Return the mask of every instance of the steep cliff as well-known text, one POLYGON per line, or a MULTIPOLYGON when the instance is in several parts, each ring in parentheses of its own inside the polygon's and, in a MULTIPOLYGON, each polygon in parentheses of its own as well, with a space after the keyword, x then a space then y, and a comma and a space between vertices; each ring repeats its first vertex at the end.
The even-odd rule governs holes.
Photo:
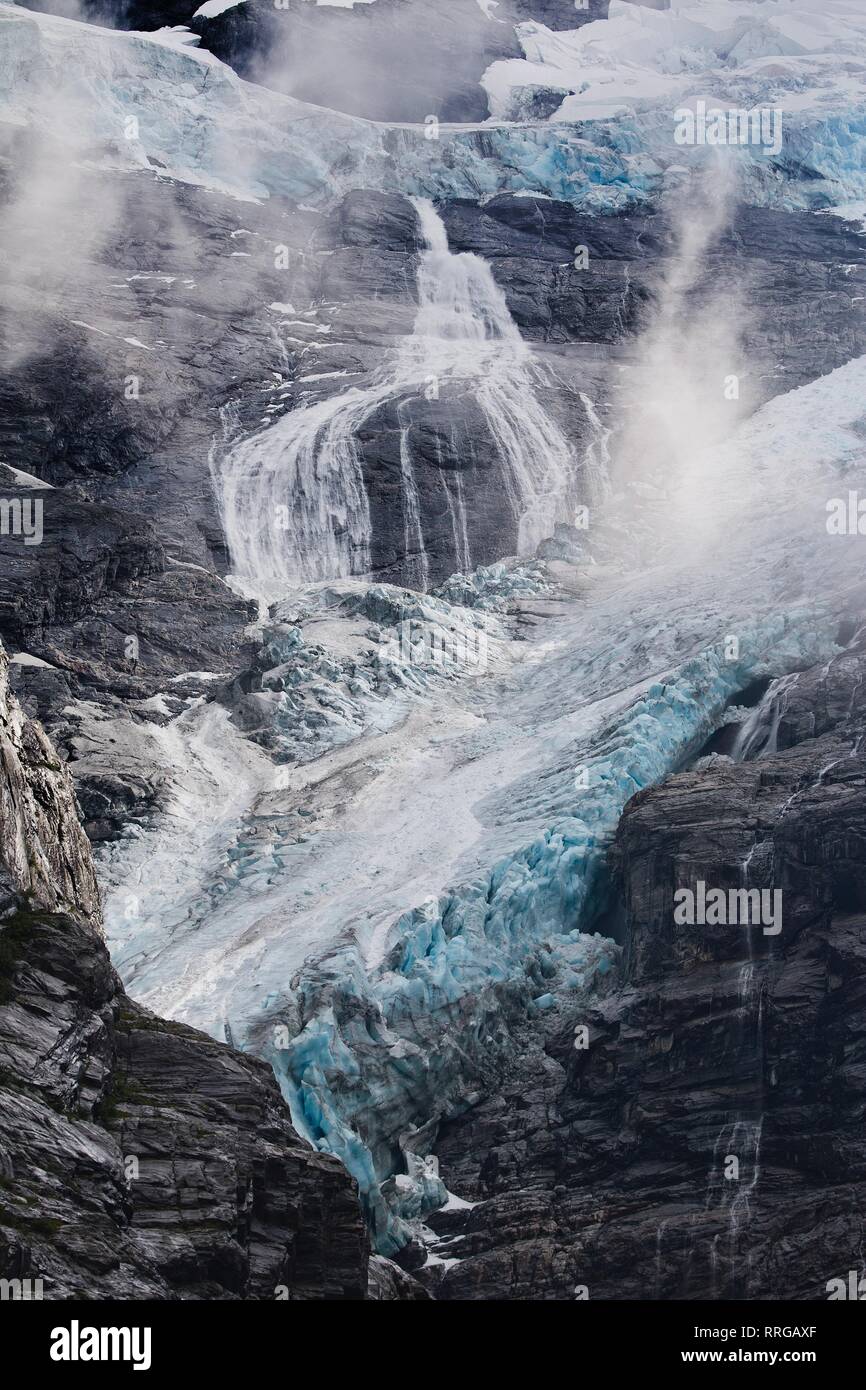
MULTIPOLYGON (((42 1279, 45 1298, 157 1298, 350 1299, 366 1297, 368 1244, 354 1185, 336 1159, 315 1153, 294 1131, 269 1067, 179 1024, 165 1022, 128 999, 110 963, 100 929, 98 897, 88 844, 79 822, 71 778, 38 724, 27 719, 8 690, 5 653, 0 664, 0 858, 3 894, 0 927, 0 1277, 42 1279)), ((400 1296, 398 1285, 378 1270, 377 1297, 400 1296)))
POLYGON ((9 689, 7 656, 0 647, 0 912, 7 915, 23 902, 34 910, 69 911, 90 924, 93 932, 100 930, 99 894, 87 839, 79 823, 70 776, 39 724, 27 719, 9 689))

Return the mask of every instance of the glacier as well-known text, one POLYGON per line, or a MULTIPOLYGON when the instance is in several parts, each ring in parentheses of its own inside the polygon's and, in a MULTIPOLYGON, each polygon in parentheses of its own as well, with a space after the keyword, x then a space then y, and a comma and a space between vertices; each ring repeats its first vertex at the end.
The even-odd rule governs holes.
MULTIPOLYGON (((140 1000, 271 1060, 301 1133, 342 1158, 361 1186, 378 1248, 387 1253, 403 1244, 425 1212, 445 1199, 429 1157, 437 1121, 470 1105, 508 1057, 512 1030, 534 1010, 556 1008, 559 995, 588 998, 616 975, 619 947, 595 931, 605 897, 604 853, 625 802, 633 793, 694 757, 744 688, 832 656, 840 614, 863 585, 855 536, 828 546, 825 505, 857 464, 866 360, 862 359, 767 405, 700 461, 708 524, 694 551, 682 542, 689 515, 671 500, 641 521, 642 494, 635 515, 652 533, 654 560, 639 568, 590 556, 580 563, 581 589, 529 643, 512 643, 500 611, 464 610, 489 625, 492 667, 433 676, 418 689, 384 688, 319 756, 283 769, 266 763, 259 749, 246 796, 226 769, 233 817, 221 818, 201 854, 198 892, 190 891, 190 856, 173 823, 105 849, 102 866, 109 937, 117 964, 140 1000), (123 912, 131 881, 154 910, 146 920, 123 912), (754 616, 753 595, 765 593, 762 615, 754 616)), ((302 613, 287 599, 265 666, 316 639, 343 660, 369 646, 368 663, 378 664, 384 628, 396 629, 413 604, 448 622, 448 600, 351 580, 312 588, 302 613)), ((220 730, 224 758, 250 747, 236 730, 220 730)), ((332 678, 345 682, 346 669, 331 655, 332 678)), ((221 717, 191 710, 189 723, 221 717)))
MULTIPOLYGON (((696 756, 745 689, 833 656, 841 613, 863 586, 856 538, 827 539, 825 503, 854 477, 861 455, 865 358, 760 409, 722 444, 693 450, 690 487, 658 492, 608 477, 607 441, 598 425, 593 525, 585 546, 548 563, 531 549, 559 512, 557 486, 524 487, 519 505, 553 493, 558 504, 525 536, 524 554, 474 572, 470 560, 432 595, 369 582, 343 553, 274 576, 273 553, 241 556, 239 587, 276 606, 253 627, 260 648, 242 701, 227 687, 165 724, 133 724, 94 704, 87 736, 105 751, 128 740, 165 775, 166 805, 158 817, 99 850, 111 955, 137 1000, 270 1060, 300 1133, 341 1158, 358 1181, 379 1251, 393 1254, 446 1196, 430 1154, 438 1126, 492 1086, 527 1018, 602 994, 617 977, 621 948, 605 934, 606 851, 627 800, 696 756), (541 616, 529 635, 516 627, 514 606, 531 597, 541 616), (456 648, 469 660, 427 660, 423 653, 456 648)), ((0 112, 6 124, 64 142, 84 167, 133 170, 254 199, 282 196, 323 207, 354 186, 399 190, 423 203, 428 255, 420 269, 448 291, 460 259, 468 297, 492 302, 486 267, 449 255, 431 200, 520 192, 561 199, 600 215, 648 203, 706 153, 673 144, 672 108, 698 98, 781 107, 786 139, 777 158, 747 147, 733 151, 745 201, 778 208, 853 208, 865 197, 864 27, 855 4, 828 0, 847 33, 845 62, 831 58, 808 6, 714 0, 659 13, 613 2, 611 21, 567 35, 524 25, 526 60, 487 74, 495 118, 478 126, 381 125, 306 105, 245 82, 178 31, 124 34, 0 5, 0 112), (526 88, 548 84, 571 92, 549 121, 526 120, 526 88)), ((233 464, 284 465, 286 437, 312 422, 298 413, 238 446, 233 464)), ((515 357, 499 388, 526 393, 528 351, 500 319, 496 341, 515 357)), ((225 529, 244 525, 238 489, 223 491, 225 529)), ((417 362, 376 387, 389 393, 424 374, 417 362)), ((352 500, 357 551, 364 551, 361 494, 352 500)), ((536 423, 561 476, 560 440, 536 423)), ((336 455, 339 473, 355 417, 350 409, 336 455)), ((421 306, 439 319, 448 308, 436 291, 421 306)), ((346 408, 346 395, 326 401, 323 419, 346 408)), ((446 334, 418 333, 423 352, 446 334)))
POLYGON ((861 101, 866 44, 866 14, 856 0, 786 0, 685 0, 666 8, 647 8, 626 0, 611 0, 608 16, 571 31, 554 31, 532 20, 519 25, 517 33, 525 58, 499 61, 489 67, 483 79, 493 115, 504 119, 520 106, 524 89, 542 87, 567 93, 548 119, 583 121, 611 119, 619 115, 672 109, 702 94, 733 106, 780 105, 789 114, 808 110, 818 119, 833 102, 854 107, 861 101))
MULTIPOLYGON (((653 100, 627 100, 635 72, 645 86, 645 69, 619 60, 615 41, 607 51, 602 34, 591 41, 602 52, 595 84, 613 99, 613 111, 581 105, 577 92, 562 115, 545 121, 492 119, 479 125, 391 125, 367 121, 293 100, 246 81, 175 29, 150 34, 119 32, 0 4, 0 120, 60 143, 84 167, 147 171, 154 178, 173 178, 254 200, 276 195, 323 206, 354 187, 390 189, 425 198, 486 198, 505 191, 536 193, 564 200, 587 212, 608 213, 646 204, 683 168, 702 163, 706 150, 674 144, 672 112, 681 91, 714 99, 781 106, 785 116, 785 144, 775 159, 746 146, 737 149, 745 199, 766 207, 817 208, 861 200, 866 194, 866 98, 863 91, 863 26, 849 0, 833 0, 850 29, 850 58, 838 65, 823 50, 793 56, 783 48, 781 72, 771 43, 769 56, 729 55, 721 80, 706 51, 688 77, 657 81, 653 100)), ((519 93, 529 80, 561 82, 555 61, 580 64, 562 33, 554 36, 558 50, 553 56, 541 25, 530 36, 540 59, 507 74, 507 90, 519 93)), ((671 16, 614 2, 612 26, 642 32, 671 16)), ((720 8, 748 19, 747 30, 764 32, 769 6, 730 2, 720 8)), ((488 81, 496 105, 507 101, 495 64, 488 81)), ((598 28, 594 23, 578 31, 575 45, 598 28)), ((668 47, 659 41, 654 52, 661 64, 668 47)))

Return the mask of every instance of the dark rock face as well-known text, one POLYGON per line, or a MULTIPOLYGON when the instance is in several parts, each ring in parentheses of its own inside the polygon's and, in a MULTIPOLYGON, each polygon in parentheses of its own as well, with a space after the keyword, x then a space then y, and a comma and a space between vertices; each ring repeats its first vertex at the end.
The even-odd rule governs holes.
POLYGON ((26 0, 22 7, 42 13, 54 14, 119 29, 150 31, 166 26, 184 25, 189 23, 199 5, 196 0, 162 0, 155 4, 150 0, 26 0))
MULTIPOLYGON (((5 654, 0 653, 0 748, 3 772, 0 781, 0 1278, 42 1280, 45 1298, 228 1298, 359 1299, 367 1297, 368 1241, 354 1184, 337 1159, 314 1152, 294 1131, 270 1067, 183 1026, 163 1021, 128 999, 110 963, 100 930, 98 896, 89 847, 77 817, 71 778, 39 726, 28 720, 7 690, 5 654)), ((384 1277, 376 1297, 405 1297, 405 1283, 384 1277)))
POLYGON ((6 486, 5 495, 26 507, 33 500, 41 510, 43 539, 33 546, 11 531, 0 538, 2 573, 0 580, 0 621, 6 639, 17 647, 34 645, 42 634, 75 624, 110 594, 127 590, 137 581, 165 567, 165 562, 158 539, 149 524, 135 523, 130 513, 82 502, 65 491, 6 486))
POLYGON ((6 653, 0 647, 0 916, 6 915, 24 901, 38 909, 70 911, 98 928, 100 920, 99 895, 88 842, 80 824, 71 778, 39 724, 27 719, 8 687, 6 653))
POLYGON ((381 1256, 375 1255, 370 1258, 369 1271, 369 1299, 373 1301, 429 1301, 431 1297, 428 1291, 395 1263, 381 1256))
POLYGON ((459 1260, 442 1273, 436 1296, 454 1299, 824 1299, 829 1281, 860 1268, 866 1171, 863 1086, 864 988, 866 981, 866 763, 864 757, 866 655, 862 646, 793 681, 781 723, 780 750, 741 764, 722 758, 640 793, 627 805, 613 853, 628 959, 621 989, 581 1017, 562 1007, 542 1038, 528 1035, 521 1061, 498 1094, 444 1128, 437 1148, 448 1189, 480 1205, 430 1218, 442 1238, 438 1253, 459 1260), (781 889, 781 932, 766 934, 761 926, 676 924, 673 892, 700 882, 719 889, 781 889))
MULTIPOLYGON (((146 176, 130 180, 93 178, 81 192, 80 216, 93 224, 108 207, 116 214, 89 255, 72 258, 55 284, 50 269, 30 281, 26 271, 0 294, 0 341, 4 366, 0 434, 3 460, 54 490, 3 485, 8 498, 37 497, 44 514, 44 540, 29 547, 12 533, 2 535, 1 633, 12 650, 24 649, 62 671, 70 693, 145 698, 182 672, 229 670, 245 649, 243 629, 252 611, 220 580, 212 557, 223 558, 223 543, 207 466, 211 442, 223 432, 218 411, 249 382, 274 384, 273 368, 280 358, 267 308, 285 282, 274 272, 273 233, 260 275, 253 256, 233 255, 241 241, 230 234, 243 225, 236 209, 225 223, 207 200, 146 176)), ((51 717, 51 700, 41 677, 29 683, 40 715, 51 717)), ((27 152, 8 150, 14 168, 27 152)), ((14 176, 5 191, 14 198, 14 176)))
MULTIPOLYGON (((415 321, 419 231, 416 213, 405 197, 357 189, 326 213, 292 207, 281 200, 246 205, 147 173, 83 178, 75 214, 102 235, 61 265, 43 262, 0 291, 0 452, 5 462, 55 489, 26 489, 7 479, 8 499, 36 497, 45 509, 45 539, 29 548, 15 535, 0 536, 0 637, 55 669, 18 671, 16 689, 68 747, 56 714, 73 698, 145 700, 189 672, 227 673, 247 666, 252 652, 243 632, 253 613, 221 580, 228 563, 209 465, 237 436, 272 427, 285 413, 380 377, 415 321)), ((488 262, 522 334, 535 344, 542 369, 537 395, 572 443, 578 468, 592 434, 581 392, 588 394, 605 424, 616 407, 617 366, 648 319, 669 248, 669 229, 660 215, 590 218, 551 200, 507 195, 477 205, 459 201, 441 208, 452 250, 478 253, 488 262), (589 250, 586 269, 574 266, 577 246, 589 250)), ((767 364, 755 387, 759 399, 800 384, 866 350, 863 239, 839 220, 746 209, 714 255, 708 283, 749 291, 751 360, 767 364)), ((419 583, 400 467, 400 431, 408 426, 432 585, 462 567, 452 515, 457 484, 464 490, 471 563, 482 564, 516 548, 516 522, 499 478, 498 454, 472 395, 444 391, 439 402, 398 397, 366 421, 359 443, 373 524, 372 571, 396 583, 419 583)), ((4 143, 3 198, 13 199, 31 151, 20 134, 4 143)))
POLYGON ((478 254, 488 261, 522 334, 532 341, 614 343, 645 323, 652 285, 671 246, 661 219, 644 216, 591 217, 577 212, 571 205, 546 199, 504 194, 490 199, 481 207, 462 200, 451 202, 442 212, 452 250, 478 254), (587 263, 583 270, 575 264, 579 247, 586 247, 587 263))
MULTIPOLYGON (((670 224, 662 213, 589 218, 566 203, 500 194, 480 207, 459 200, 442 210, 452 251, 471 251, 487 259, 524 337, 549 343, 621 343, 645 327, 674 240, 670 224), (575 268, 575 251, 584 246, 588 254, 586 269, 575 268)), ((866 249, 857 228, 838 219, 740 206, 723 236, 709 252, 694 307, 706 293, 719 296, 719 302, 743 302, 744 348, 755 383, 755 404, 814 380, 866 351, 866 313, 859 295, 866 277, 866 249)))
POLYGON ((43 1279, 45 1298, 356 1299, 366 1298, 368 1245, 354 1184, 336 1159, 316 1153, 296 1136, 269 1067, 181 1025, 161 1020, 128 1000, 94 931, 69 917, 18 912, 0 926, 0 1162, 0 1277, 43 1279))
POLYGON ((381 0, 348 8, 315 6, 306 0, 287 0, 278 8, 269 0, 248 0, 213 18, 196 18, 191 27, 202 36, 203 45, 246 77, 309 102, 377 120, 420 122, 432 114, 442 121, 483 121, 488 115, 486 95, 479 83, 487 66, 497 59, 524 56, 513 26, 531 19, 553 29, 573 29, 608 14, 608 0, 590 0, 586 9, 576 9, 571 0, 501 0, 488 17, 476 0, 437 0, 435 7, 418 0, 381 0))
POLYGON ((422 587, 417 547, 407 514, 401 467, 401 449, 404 437, 413 461, 430 587, 443 582, 456 570, 490 564, 517 549, 518 521, 496 483, 499 473, 497 446, 483 413, 471 392, 444 385, 438 399, 429 401, 421 395, 407 395, 373 414, 359 433, 359 446, 368 482, 374 543, 370 565, 377 578, 399 583, 404 575, 415 587, 422 587), (469 564, 462 563, 457 544, 464 521, 469 564))

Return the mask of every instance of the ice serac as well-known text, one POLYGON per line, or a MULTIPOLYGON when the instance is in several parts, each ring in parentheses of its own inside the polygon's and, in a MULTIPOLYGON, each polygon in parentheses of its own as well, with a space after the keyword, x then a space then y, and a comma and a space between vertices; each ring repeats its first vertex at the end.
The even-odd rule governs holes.
MULTIPOLYGON (((740 763, 719 755, 632 798, 617 831, 612 861, 627 957, 625 988, 589 1010, 569 1005, 544 1017, 500 1091, 445 1128, 437 1147, 443 1179, 469 1203, 430 1218, 441 1238, 439 1299, 573 1299, 578 1285, 594 1300, 826 1300, 831 1280, 861 1266, 864 1151, 859 1057, 864 1028, 864 741, 866 652, 859 618, 839 634, 845 646, 832 660, 789 676, 777 747, 740 763), (692 926, 675 921, 673 889, 703 880, 737 890, 746 862, 753 888, 774 884, 783 892, 781 930, 775 937, 738 923, 692 926), (734 1158, 739 1166, 739 1183, 724 1178, 734 1158), (575 1028, 586 1029, 585 1046, 575 1047, 575 1028)), ((766 702, 763 714, 775 723, 776 692, 766 702)))
MULTIPOLYGON (((62 140, 73 157, 117 169, 144 169, 249 199, 275 195, 325 205, 355 186, 401 191, 414 196, 480 198, 507 190, 547 194, 589 211, 610 212, 645 204, 659 193, 669 170, 701 160, 707 150, 674 144, 670 82, 654 83, 659 98, 648 103, 620 100, 622 77, 614 55, 616 109, 575 108, 564 118, 440 127, 434 140, 424 125, 378 124, 300 102, 243 80, 208 52, 181 42, 170 30, 151 35, 118 32, 0 5, 0 118, 62 140)), ((834 65, 825 52, 806 65, 791 57, 789 78, 743 67, 743 82, 709 90, 711 98, 775 102, 785 113, 785 145, 775 156, 748 145, 739 149, 745 199, 760 205, 794 208, 822 206, 863 197, 866 108, 857 80, 863 26, 852 21, 852 72, 834 65)), ((549 63, 533 64, 542 82, 551 74, 549 63)), ((666 18, 643 8, 641 23, 666 18)), ((605 28, 601 21, 579 31, 583 36, 605 28)))
POLYGON ((524 22, 516 30, 525 58, 492 64, 483 78, 495 117, 519 117, 528 101, 546 88, 561 94, 551 117, 582 121, 604 120, 663 107, 669 112, 699 95, 735 106, 775 105, 794 113, 809 110, 817 116, 831 92, 838 100, 862 98, 862 64, 866 47, 866 21, 861 6, 849 0, 790 0, 767 4, 760 0, 692 0, 645 10, 631 0, 611 0, 607 18, 566 32, 556 32, 542 22, 524 22))
MULTIPOLYGON (((470 391, 481 411, 480 427, 492 441, 497 483, 508 497, 513 522, 514 548, 519 555, 530 554, 557 524, 571 519, 581 486, 594 485, 582 500, 596 501, 599 469, 588 469, 582 479, 567 439, 536 398, 545 375, 518 330, 488 266, 477 255, 450 253, 445 228, 431 201, 415 199, 423 246, 417 269, 418 310, 413 327, 374 382, 285 414, 277 423, 234 445, 215 462, 216 483, 235 584, 245 593, 271 603, 295 584, 367 572, 370 563, 371 525, 358 436, 376 413, 393 404, 400 423, 400 461, 405 552, 416 568, 416 588, 427 589, 429 573, 413 451, 413 422, 424 424, 425 403, 470 391)), ((460 470, 442 467, 439 473, 453 527, 453 569, 472 570, 468 520, 460 470)), ((456 412, 451 424, 455 453, 470 455, 475 443, 456 412)))
MULTIPOLYGON (((584 756, 585 789, 575 791, 573 810, 522 851, 495 864, 489 874, 405 915, 395 926, 392 945, 382 962, 366 972, 352 950, 338 948, 321 961, 303 966, 292 985, 301 1030, 286 1047, 272 1047, 260 1023, 251 1040, 271 1058, 301 1133, 342 1158, 363 1191, 379 1248, 386 1254, 404 1244, 417 1220, 446 1199, 429 1152, 438 1122, 460 1113, 492 1081, 513 1047, 512 1031, 528 1008, 544 1008, 562 993, 580 997, 597 986, 618 962, 618 947, 611 941, 581 932, 606 900, 605 859, 623 807, 634 793, 664 776, 706 740, 730 699, 762 672, 832 652, 831 637, 816 635, 811 614, 802 623, 782 617, 742 633, 749 656, 731 663, 720 648, 705 651, 662 680, 651 682, 618 723, 600 732, 584 756)), ((272 1018, 281 1016, 277 998, 272 1018)))

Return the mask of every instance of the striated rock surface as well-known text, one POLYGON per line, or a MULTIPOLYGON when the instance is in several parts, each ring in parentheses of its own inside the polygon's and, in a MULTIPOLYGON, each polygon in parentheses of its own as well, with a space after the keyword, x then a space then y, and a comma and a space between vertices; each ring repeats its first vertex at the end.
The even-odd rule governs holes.
POLYGON ((337 1159, 315 1153, 295 1134, 269 1067, 179 1024, 164 1022, 126 998, 101 942, 90 929, 66 916, 18 912, 0 928, 2 963, 0 1020, 0 1271, 4 1277, 43 1278, 46 1298, 156 1298, 349 1299, 366 1297, 367 1240, 354 1186, 337 1159))
POLYGON ((866 1040, 866 697, 863 641, 828 664, 777 683, 745 726, 755 755, 742 763, 720 756, 640 793, 627 805, 614 850, 618 896, 607 927, 622 933, 627 959, 622 987, 588 1012, 559 1006, 540 1036, 527 1035, 519 1064, 497 1094, 443 1128, 437 1147, 445 1186, 475 1204, 431 1216, 439 1260, 424 1273, 442 1299, 824 1299, 828 1281, 860 1267, 866 1209, 863 1069, 866 1040), (735 925, 677 925, 673 892, 703 880, 708 887, 782 890, 781 932, 735 925))
POLYGON ((375 1255, 370 1258, 369 1273, 369 1288, 368 1297, 374 1301, 430 1301, 431 1295, 422 1285, 398 1265, 382 1256, 375 1255))
POLYGON ((8 658, 0 647, 0 914, 6 914, 24 902, 32 909, 65 910, 90 923, 94 931, 100 930, 99 894, 88 841, 79 821, 71 777, 39 724, 27 718, 8 688, 8 658))

